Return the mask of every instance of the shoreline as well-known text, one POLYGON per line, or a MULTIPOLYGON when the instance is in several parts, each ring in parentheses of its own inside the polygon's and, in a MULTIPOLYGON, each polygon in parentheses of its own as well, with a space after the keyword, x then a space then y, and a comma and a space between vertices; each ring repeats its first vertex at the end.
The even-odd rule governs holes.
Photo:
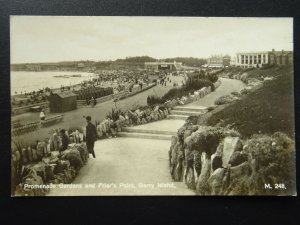
MULTIPOLYGON (((45 72, 60 72, 62 73, 67 72, 71 72, 78 73, 80 74, 77 74, 82 76, 80 78, 84 78, 86 76, 83 76, 80 73, 90 73, 90 74, 94 79, 96 75, 99 75, 93 72, 74 71, 10 71, 13 72, 40 72, 38 73, 45 72)), ((20 94, 18 90, 18 94, 11 93, 10 95, 11 99, 17 97, 24 97, 26 98, 24 94, 20 94)), ((80 86, 83 81, 80 81, 81 82, 74 84, 70 85, 66 85, 63 87, 70 87, 72 90, 73 86, 74 88, 80 86)), ((52 88, 49 89, 54 92, 60 90, 61 87, 54 87, 52 88)), ((27 93, 33 92, 33 91, 37 92, 39 90, 44 89, 47 87, 43 87, 38 89, 36 89, 32 91, 26 92, 27 93)), ((52 77, 58 79, 58 83, 59 83, 59 79, 69 79, 69 77, 66 78, 62 77, 52 77)), ((87 75, 86 78, 84 81, 88 81, 92 78, 88 76, 87 75)), ((66 74, 61 74, 61 76, 64 76, 66 74)), ((10 75, 11 77, 11 74, 10 75)))

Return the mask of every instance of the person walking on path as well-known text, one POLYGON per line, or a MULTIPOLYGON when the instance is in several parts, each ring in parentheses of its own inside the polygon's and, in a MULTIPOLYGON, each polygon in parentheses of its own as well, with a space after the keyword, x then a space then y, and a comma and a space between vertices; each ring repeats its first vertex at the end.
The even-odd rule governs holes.
POLYGON ((94 150, 94 142, 96 141, 97 137, 97 132, 96 127, 95 125, 91 123, 91 118, 92 117, 88 116, 86 118, 87 123, 86 130, 86 143, 88 152, 93 155, 93 158, 96 158, 94 150))

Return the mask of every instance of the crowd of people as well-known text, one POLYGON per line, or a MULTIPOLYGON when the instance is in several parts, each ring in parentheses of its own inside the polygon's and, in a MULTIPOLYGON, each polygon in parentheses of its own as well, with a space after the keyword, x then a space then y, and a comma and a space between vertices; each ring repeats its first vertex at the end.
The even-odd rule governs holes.
POLYGON ((47 100, 47 96, 49 96, 51 92, 51 89, 47 87, 45 88, 40 89, 37 91, 30 91, 32 92, 21 91, 20 93, 16 92, 15 91, 15 96, 12 96, 11 101, 12 105, 22 106, 23 104, 32 103, 42 102, 47 100))
POLYGON ((77 99, 80 100, 85 100, 93 98, 100 98, 109 95, 113 94, 113 88, 111 87, 105 87, 107 88, 99 87, 94 87, 94 86, 87 88, 83 88, 79 90, 73 92, 77 95, 77 99))

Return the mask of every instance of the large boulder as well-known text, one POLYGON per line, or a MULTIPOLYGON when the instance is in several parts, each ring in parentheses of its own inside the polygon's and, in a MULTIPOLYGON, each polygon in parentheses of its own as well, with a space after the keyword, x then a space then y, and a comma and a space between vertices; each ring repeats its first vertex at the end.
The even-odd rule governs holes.
POLYGON ((209 178, 208 183, 210 188, 210 194, 213 195, 220 195, 222 191, 223 183, 223 178, 225 174, 226 170, 227 169, 221 168, 219 168, 215 170, 209 178))
POLYGON ((234 137, 238 137, 239 133, 233 130, 227 128, 217 127, 204 126, 200 126, 199 128, 188 137, 185 139, 184 143, 188 148, 192 149, 196 149, 200 153, 205 152, 209 157, 216 152, 217 148, 222 139, 227 136, 234 137))
POLYGON ((248 157, 248 155, 238 151, 234 152, 232 153, 234 154, 232 154, 228 163, 229 164, 234 167, 235 166, 242 164, 242 163, 247 161, 248 157))
POLYGON ((214 154, 211 156, 211 170, 214 171, 219 168, 222 168, 222 156, 214 154))
POLYGON ((183 179, 184 171, 183 167, 184 159, 184 153, 181 149, 177 151, 176 161, 176 165, 175 165, 173 177, 175 181, 182 181, 183 179))
POLYGON ((225 137, 223 143, 222 163, 222 166, 226 168, 227 166, 228 168, 229 161, 232 155, 235 151, 240 150, 240 141, 239 137, 225 137))
POLYGON ((207 154, 206 153, 202 153, 201 158, 202 167, 201 169, 201 173, 197 180, 196 189, 200 196, 201 195, 206 195, 210 192, 208 184, 208 180, 210 176, 211 168, 211 161, 207 154))

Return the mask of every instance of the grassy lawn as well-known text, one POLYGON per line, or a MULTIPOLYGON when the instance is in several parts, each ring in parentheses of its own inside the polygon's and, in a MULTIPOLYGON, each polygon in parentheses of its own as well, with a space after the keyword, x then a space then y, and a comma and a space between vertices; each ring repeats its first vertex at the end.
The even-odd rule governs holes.
POLYGON ((270 134, 279 131, 286 132, 289 136, 294 137, 294 119, 293 76, 293 71, 291 67, 283 67, 281 68, 272 68, 264 70, 254 70, 249 72, 249 76, 254 77, 258 74, 273 76, 277 76, 277 78, 271 81, 266 81, 263 87, 254 92, 249 94, 239 101, 234 102, 224 109, 212 114, 212 115, 208 120, 208 125, 215 125, 221 121, 223 125, 233 124, 234 126, 243 136, 248 137, 256 133, 265 133, 270 134))

